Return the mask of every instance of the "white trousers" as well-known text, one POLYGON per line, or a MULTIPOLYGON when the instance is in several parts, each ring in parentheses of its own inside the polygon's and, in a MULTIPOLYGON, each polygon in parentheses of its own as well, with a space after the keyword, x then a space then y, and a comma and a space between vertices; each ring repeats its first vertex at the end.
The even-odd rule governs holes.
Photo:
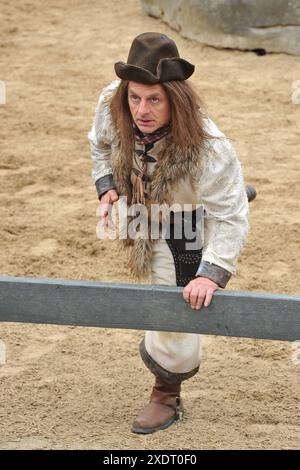
MULTIPOLYGON (((145 335, 145 347, 147 352, 157 364, 169 372, 180 373, 188 373, 199 366, 201 358, 201 338, 200 334, 151 331, 147 331, 145 335)), ((152 284, 161 285, 176 286, 176 273, 172 254, 165 240, 161 238, 154 243, 152 262, 152 284)), ((193 309, 191 308, 191 315, 193 315, 193 309)))

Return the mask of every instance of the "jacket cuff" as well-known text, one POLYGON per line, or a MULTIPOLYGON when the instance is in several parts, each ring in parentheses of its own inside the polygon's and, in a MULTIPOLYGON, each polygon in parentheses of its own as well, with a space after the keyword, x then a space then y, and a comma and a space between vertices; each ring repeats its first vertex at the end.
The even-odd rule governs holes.
POLYGON ((209 263, 209 262, 202 260, 196 275, 197 276, 205 277, 213 281, 219 285, 220 287, 225 288, 232 275, 232 273, 231 273, 225 269, 217 265, 209 263))
POLYGON ((96 189, 98 196, 99 200, 103 194, 112 189, 116 189, 116 186, 113 179, 113 175, 112 174, 108 174, 98 179, 95 183, 96 189))

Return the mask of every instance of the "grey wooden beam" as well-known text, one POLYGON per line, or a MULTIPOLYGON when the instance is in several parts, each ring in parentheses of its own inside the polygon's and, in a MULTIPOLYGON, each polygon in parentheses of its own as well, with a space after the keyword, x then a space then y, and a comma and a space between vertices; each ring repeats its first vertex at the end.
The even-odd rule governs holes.
POLYGON ((69 325, 182 332, 291 341, 300 339, 300 297, 293 296, 251 292, 217 291, 209 307, 194 311, 182 298, 182 288, 162 286, 120 284, 85 281, 73 281, 54 279, 42 279, 10 277, 0 277, 0 321, 31 323, 69 325))

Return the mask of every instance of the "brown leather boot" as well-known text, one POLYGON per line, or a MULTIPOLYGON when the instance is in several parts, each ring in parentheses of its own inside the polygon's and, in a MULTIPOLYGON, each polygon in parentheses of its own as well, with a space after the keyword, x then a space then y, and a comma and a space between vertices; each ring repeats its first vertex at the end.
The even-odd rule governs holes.
POLYGON ((159 430, 165 429, 177 421, 182 419, 183 415, 183 407, 182 400, 180 397, 181 384, 167 384, 157 378, 151 394, 150 401, 135 420, 132 427, 132 432, 142 434, 149 434, 159 430))

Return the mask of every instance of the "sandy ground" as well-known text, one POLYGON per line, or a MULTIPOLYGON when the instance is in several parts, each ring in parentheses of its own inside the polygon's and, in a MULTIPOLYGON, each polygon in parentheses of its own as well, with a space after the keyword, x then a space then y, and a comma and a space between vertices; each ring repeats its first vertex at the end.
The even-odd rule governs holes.
MULTIPOLYGON (((161 22, 143 15, 138 0, 90 1, 69 0, 53 1, 0 1, 0 79, 6 82, 7 104, 0 106, 0 159, 1 229, 0 274, 5 275, 131 282, 124 257, 116 259, 115 243, 97 240, 95 235, 97 199, 90 175, 91 167, 87 137, 99 92, 114 77, 113 62, 126 59, 132 38, 143 31, 162 31, 175 38, 183 57, 198 65, 192 81, 206 102, 211 116, 222 130, 232 138, 243 166, 246 180, 256 185, 258 198, 251 206, 251 232, 239 262, 238 274, 229 284, 227 289, 299 294, 299 200, 300 106, 291 103, 292 81, 300 79, 300 57, 282 54, 270 54, 260 57, 250 52, 219 50, 185 40, 161 22)), ((299 402, 300 366, 292 363, 292 347, 290 343, 205 336, 204 343, 204 358, 200 374, 184 384, 183 395, 187 411, 185 420, 162 433, 141 437, 130 433, 131 422, 148 397, 152 376, 143 366, 137 351, 142 332, 73 327, 1 323, 0 338, 7 345, 7 363, 0 367, 0 449, 233 449, 295 449, 300 447, 299 402)))

